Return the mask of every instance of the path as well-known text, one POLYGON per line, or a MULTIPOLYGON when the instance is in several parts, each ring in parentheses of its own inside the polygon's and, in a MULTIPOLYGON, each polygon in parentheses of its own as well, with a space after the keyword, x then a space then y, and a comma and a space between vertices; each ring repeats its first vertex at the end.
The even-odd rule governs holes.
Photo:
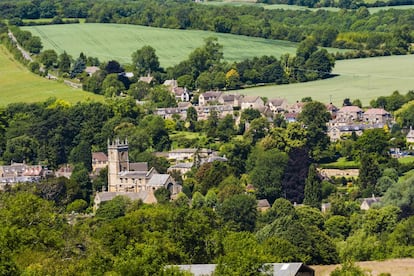
POLYGON ((33 62, 33 60, 29 53, 22 48, 19 44, 17 40, 13 34, 9 29, 8 31, 8 35, 10 39, 14 42, 18 50, 21 51, 22 54, 24 58, 25 59, 31 62, 33 62))

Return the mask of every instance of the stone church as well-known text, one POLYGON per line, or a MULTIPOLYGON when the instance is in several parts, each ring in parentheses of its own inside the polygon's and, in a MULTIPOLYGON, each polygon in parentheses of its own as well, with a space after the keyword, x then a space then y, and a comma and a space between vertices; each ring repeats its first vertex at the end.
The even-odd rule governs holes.
POLYGON ((165 188, 169 190, 172 198, 181 192, 181 185, 177 184, 173 178, 168 174, 161 174, 157 172, 155 168, 148 169, 148 165, 146 162, 134 163, 129 163, 128 144, 127 140, 123 141, 117 140, 108 143, 108 191, 98 192, 95 198, 95 206, 97 207, 100 202, 111 200, 116 196, 121 195, 129 197, 132 200, 140 199, 145 203, 157 203, 153 192, 160 188, 165 188))

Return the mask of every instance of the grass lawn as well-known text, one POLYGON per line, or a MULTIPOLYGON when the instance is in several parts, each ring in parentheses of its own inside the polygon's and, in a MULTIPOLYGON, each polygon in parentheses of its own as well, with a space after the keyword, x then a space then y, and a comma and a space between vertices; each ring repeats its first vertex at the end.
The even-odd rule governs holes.
POLYGON ((403 164, 407 164, 412 163, 414 162, 414 156, 405 156, 407 157, 398 158, 399 163, 403 164))
POLYGON ((255 95, 269 98, 285 98, 291 103, 308 96, 312 97, 312 99, 327 103, 331 100, 336 106, 341 106, 344 98, 356 99, 360 99, 363 105, 367 106, 371 100, 380 96, 387 96, 391 95, 393 91, 398 90, 401 94, 405 94, 410 90, 414 89, 414 77, 411 72, 414 72, 414 55, 405 55, 401 56, 394 56, 347 60, 337 61, 333 73, 339 76, 328 79, 310 82, 286 85, 264 86, 235 91, 246 95, 255 95))
POLYGON ((355 161, 351 160, 352 161, 347 161, 346 158, 342 157, 335 162, 323 164, 319 165, 324 168, 339 168, 337 169, 345 168, 343 169, 350 168, 357 168, 359 167, 359 163, 355 161))
POLYGON ((75 89, 61 83, 54 81, 47 80, 30 72, 26 67, 15 61, 13 57, 3 45, 0 45, 0 106, 5 106, 11 103, 20 102, 38 102, 43 101, 51 97, 55 97, 73 103, 89 99, 94 100, 103 100, 103 97, 87 92, 85 92, 79 89, 75 89))
MULTIPOLYGON (((272 55, 279 58, 284 53, 296 54, 297 43, 236 35, 194 30, 180 30, 121 24, 77 24, 55 25, 22 27, 23 30, 29 30, 33 35, 41 37, 45 49, 53 49, 59 53, 65 51, 74 57, 78 56, 81 51, 88 56, 97 57, 102 61, 114 59, 124 64, 131 63, 131 54, 145 45, 150 45, 155 48, 161 64, 164 68, 177 64, 183 60, 187 59, 189 54, 197 47, 203 46, 205 38, 213 36, 218 38, 218 42, 223 45, 224 59, 228 61, 239 61, 257 56, 272 55)), ((329 48, 328 51, 338 52, 342 50, 329 48)))

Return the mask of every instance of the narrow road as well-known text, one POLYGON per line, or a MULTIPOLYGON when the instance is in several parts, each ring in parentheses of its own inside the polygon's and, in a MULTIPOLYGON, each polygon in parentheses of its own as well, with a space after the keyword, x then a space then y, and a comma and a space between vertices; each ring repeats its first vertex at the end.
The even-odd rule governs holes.
POLYGON ((21 51, 22 54, 24 58, 25 59, 31 62, 33 62, 33 60, 28 52, 23 49, 19 44, 17 40, 13 34, 9 29, 8 31, 8 35, 10 39, 14 42, 18 50, 21 51))

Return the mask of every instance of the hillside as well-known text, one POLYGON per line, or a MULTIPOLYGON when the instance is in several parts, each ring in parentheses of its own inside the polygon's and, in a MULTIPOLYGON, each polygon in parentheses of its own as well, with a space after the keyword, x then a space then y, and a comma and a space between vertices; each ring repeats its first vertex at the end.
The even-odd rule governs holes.
POLYGON ((293 102, 309 96, 316 100, 323 102, 327 102, 331 99, 334 104, 341 105, 344 98, 356 99, 360 99, 364 105, 368 105, 371 100, 379 96, 385 96, 389 95, 396 90, 404 94, 414 88, 414 78, 412 75, 414 68, 414 55, 395 56, 359 59, 337 61, 333 70, 333 74, 339 75, 333 78, 310 82, 285 85, 258 87, 236 91, 248 95, 257 95, 270 98, 277 97, 286 98, 289 102, 293 102))
MULTIPOLYGON (((297 43, 292 42, 259 38, 194 30, 181 30, 149 27, 123 24, 90 24, 83 24, 55 25, 23 27, 22 30, 29 30, 33 35, 41 37, 45 49, 53 49, 60 54, 64 50, 74 57, 78 56, 81 51, 88 56, 96 57, 104 61, 115 59, 122 63, 130 63, 132 53, 146 45, 150 45, 154 48, 162 66, 166 67, 174 65, 187 58, 190 52, 203 44, 205 38, 213 36, 218 38, 218 42, 223 45, 224 59, 228 61, 239 61, 257 56, 270 55, 277 57, 287 53, 292 54, 296 52, 297 43)), ((336 52, 338 48, 330 50, 336 52)))
POLYGON ((88 99, 95 100, 100 100, 104 97, 77 89, 71 88, 61 83, 44 79, 32 73, 26 68, 15 60, 3 45, 0 45, 0 105, 5 106, 11 103, 18 102, 34 102, 43 101, 51 97, 55 97, 61 99, 74 103, 88 99))

